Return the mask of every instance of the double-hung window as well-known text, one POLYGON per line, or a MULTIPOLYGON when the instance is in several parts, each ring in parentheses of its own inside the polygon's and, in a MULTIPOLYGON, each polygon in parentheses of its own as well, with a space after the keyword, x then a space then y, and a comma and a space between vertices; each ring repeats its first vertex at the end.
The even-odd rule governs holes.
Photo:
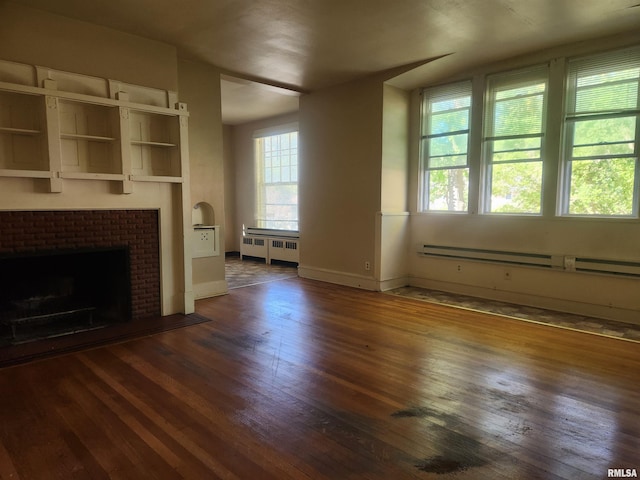
POLYGON ((298 132, 297 130, 279 134, 257 137, 255 141, 257 190, 257 209, 256 222, 258 227, 274 229, 298 230, 298 132))
POLYGON ((572 215, 633 216, 638 214, 638 184, 639 180, 638 149, 640 102, 639 90, 640 72, 640 47, 612 53, 571 60, 568 69, 563 178, 562 213, 572 215))
POLYGON ((423 92, 422 114, 421 167, 421 211, 445 211, 466 212, 468 208, 469 174, 469 161, 468 157, 471 107, 471 81, 428 89, 423 92))
POLYGON ((488 77, 485 104, 484 143, 485 187, 484 205, 483 210, 488 213, 540 214, 542 209, 543 158, 546 116, 548 73, 546 65, 529 69, 488 77))

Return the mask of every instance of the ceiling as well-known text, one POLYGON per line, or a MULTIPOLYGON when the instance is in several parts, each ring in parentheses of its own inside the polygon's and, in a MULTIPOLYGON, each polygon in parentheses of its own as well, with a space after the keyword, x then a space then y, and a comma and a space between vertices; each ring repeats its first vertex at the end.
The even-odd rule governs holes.
POLYGON ((640 29, 640 0, 252 0, 55 0, 14 0, 14 2, 101 25, 175 45, 180 56, 212 64, 228 73, 222 81, 223 107, 226 123, 242 123, 260 116, 283 113, 297 109, 297 93, 312 91, 384 70, 423 65, 397 79, 394 84, 403 88, 412 88, 478 64, 483 64, 565 43, 640 29), (253 114, 241 105, 250 98, 253 114))

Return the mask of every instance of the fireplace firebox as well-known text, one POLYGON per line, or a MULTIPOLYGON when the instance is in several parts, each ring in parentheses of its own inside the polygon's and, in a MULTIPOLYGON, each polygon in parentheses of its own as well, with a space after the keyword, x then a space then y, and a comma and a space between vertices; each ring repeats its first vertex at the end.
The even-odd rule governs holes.
POLYGON ((116 247, 46 251, 5 255, 0 256, 0 344, 16 344, 99 328, 116 323, 130 321, 132 316, 129 247, 116 247))

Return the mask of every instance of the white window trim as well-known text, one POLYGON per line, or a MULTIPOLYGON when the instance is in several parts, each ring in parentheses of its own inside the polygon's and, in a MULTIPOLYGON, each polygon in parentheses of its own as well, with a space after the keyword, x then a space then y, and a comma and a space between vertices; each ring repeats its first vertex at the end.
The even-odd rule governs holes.
MULTIPOLYGON (((599 214, 570 213, 571 177, 570 171, 573 158, 572 151, 573 143, 572 139, 576 123, 580 117, 580 112, 575 112, 576 86, 571 81, 571 63, 592 63, 595 69, 599 62, 605 64, 612 63, 618 60, 619 65, 628 61, 625 57, 630 54, 635 57, 635 65, 640 66, 640 46, 635 46, 611 51, 579 56, 568 59, 565 74, 566 87, 563 92, 564 98, 561 169, 557 211, 557 216, 568 217, 605 219, 637 219, 640 211, 640 90, 638 94, 638 103, 635 110, 625 110, 625 116, 636 115, 635 152, 635 167, 632 209, 630 214, 613 215, 599 214)), ((602 115, 620 115, 622 112, 603 112, 602 115)), ((591 117, 599 117, 599 114, 592 114, 591 117)))
POLYGON ((548 63, 544 63, 504 72, 492 74, 486 77, 483 107, 482 161, 481 161, 483 172, 481 190, 482 199, 480 199, 481 213, 486 215, 513 216, 540 216, 544 213, 545 172, 548 167, 546 159, 547 149, 547 128, 549 104, 550 73, 548 63), (499 138, 503 138, 494 135, 492 122, 494 113, 492 109, 495 101, 489 97, 494 89, 504 85, 511 85, 515 86, 520 83, 525 83, 529 81, 545 80, 545 91, 543 95, 542 116, 542 121, 540 137, 540 160, 524 161, 518 161, 518 163, 529 163, 540 162, 542 167, 542 173, 539 212, 499 212, 491 210, 492 184, 492 167, 494 163, 491 160, 491 142, 499 138))
MULTIPOLYGON (((264 165, 262 164, 263 158, 257 147, 259 140, 269 137, 291 133, 298 132, 298 141, 299 139, 299 125, 297 121, 284 124, 253 131, 254 149, 254 166, 255 178, 254 182, 255 196, 255 210, 254 225, 261 228, 266 227, 260 223, 268 221, 265 219, 261 219, 261 211, 263 206, 264 198, 263 186, 266 185, 263 178, 263 171, 264 165)), ((298 179, 294 182, 290 182, 287 184, 295 184, 298 189, 298 198, 299 196, 299 171, 298 169, 298 179)), ((299 163, 300 158, 299 153, 299 145, 298 143, 297 158, 297 167, 299 170, 299 163)), ((299 227, 299 202, 298 204, 297 222, 299 227)), ((287 231, 293 231, 295 230, 281 229, 287 231)), ((279 230, 275 228, 270 228, 273 230, 279 230)))
POLYGON ((419 172, 420 176, 418 189, 419 193, 418 208, 420 212, 427 213, 468 214, 470 205, 470 185, 467 185, 467 210, 450 210, 432 209, 429 200, 430 195, 429 184, 431 172, 437 170, 452 170, 456 169, 460 170, 465 169, 470 171, 471 139, 473 131, 474 98, 473 91, 473 80, 463 80, 454 83, 423 89, 422 94, 420 110, 421 121, 420 134, 420 147, 419 172), (426 129, 422 122, 426 117, 425 109, 426 99, 441 98, 445 98, 450 95, 453 97, 456 91, 463 92, 468 91, 470 96, 469 117, 469 128, 465 130, 467 135, 467 143, 466 164, 457 166, 431 168, 428 164, 428 159, 432 157, 426 153, 425 140, 432 136, 425 132, 426 129))

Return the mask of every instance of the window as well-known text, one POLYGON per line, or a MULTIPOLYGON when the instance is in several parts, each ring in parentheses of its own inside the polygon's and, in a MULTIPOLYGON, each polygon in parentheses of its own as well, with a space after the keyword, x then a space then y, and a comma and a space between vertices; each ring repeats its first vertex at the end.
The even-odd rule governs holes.
POLYGON ((485 190, 486 194, 484 211, 494 213, 541 214, 543 166, 543 150, 546 110, 547 71, 546 66, 494 76, 488 78, 485 112, 484 152, 486 172, 485 190))
POLYGON ((573 215, 627 216, 637 215, 638 195, 638 141, 639 131, 638 118, 640 113, 639 94, 640 66, 640 49, 636 48, 612 54, 600 55, 570 61, 567 85, 567 102, 565 122, 564 183, 562 213, 573 215))
POLYGON ((298 131, 291 131, 286 133, 259 137, 255 139, 257 186, 257 227, 291 230, 298 230, 298 131))
POLYGON ((469 170, 468 154, 471 107, 471 82, 465 82, 431 89, 423 91, 423 113, 422 140, 421 195, 422 201, 421 210, 466 212, 468 208, 469 170))
POLYGON ((473 93, 484 89, 484 96, 472 95, 472 82, 461 82, 423 89, 421 102, 420 161, 418 177, 418 210, 429 212, 480 212, 486 214, 586 216, 636 218, 640 217, 640 45, 615 51, 576 58, 558 58, 541 65, 490 75, 477 75, 473 80, 473 93))

